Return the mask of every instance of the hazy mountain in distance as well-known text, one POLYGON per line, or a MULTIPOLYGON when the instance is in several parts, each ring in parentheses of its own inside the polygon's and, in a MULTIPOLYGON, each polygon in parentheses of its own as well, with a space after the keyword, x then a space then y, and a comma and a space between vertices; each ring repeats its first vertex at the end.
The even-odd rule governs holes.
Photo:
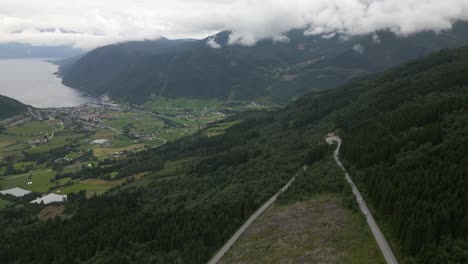
POLYGON ((227 44, 229 32, 223 32, 202 40, 185 41, 162 39, 155 41, 144 41, 130 42, 106 46, 91 51, 62 71, 64 84, 75 88, 92 90, 99 94, 108 93, 113 98, 125 98, 130 101, 141 102, 153 95, 172 97, 186 96, 202 98, 245 99, 268 97, 276 101, 287 101, 310 91, 334 88, 355 76, 380 71, 441 49, 458 47, 468 43, 468 22, 458 22, 452 30, 436 34, 432 32, 424 32, 406 37, 399 37, 389 32, 377 32, 373 34, 351 37, 335 34, 316 36, 305 36, 302 30, 294 30, 288 33, 289 41, 284 42, 262 41, 251 47, 227 44))
POLYGON ((84 51, 79 49, 74 48, 69 46, 35 46, 27 44, 11 43, 7 43, 3 44, 0 44, 0 59, 7 59, 30 58, 66 58, 70 57, 77 56, 84 53, 84 51))

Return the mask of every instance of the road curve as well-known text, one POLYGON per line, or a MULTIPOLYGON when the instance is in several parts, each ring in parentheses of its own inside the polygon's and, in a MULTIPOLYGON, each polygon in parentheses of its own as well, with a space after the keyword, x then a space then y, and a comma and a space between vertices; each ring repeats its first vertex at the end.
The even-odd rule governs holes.
MULTIPOLYGON (((291 184, 296 178, 299 172, 298 172, 284 186, 274 195, 250 216, 247 220, 234 234, 223 246, 207 263, 210 264, 214 264, 218 263, 221 259, 229 250, 239 238, 245 231, 264 211, 270 207, 280 194, 288 189, 291 184)), ((307 168, 307 166, 303 166, 302 169, 304 172, 307 168)))
POLYGON ((360 208, 362 212, 366 217, 367 222, 382 253, 385 259, 388 264, 396 264, 398 263, 388 243, 374 219, 366 204, 359 191, 353 182, 349 174, 345 169, 342 163, 339 159, 339 150, 341 146, 342 140, 339 136, 336 136, 331 132, 326 139, 327 144, 332 144, 333 142, 337 142, 337 147, 334 152, 334 158, 337 164, 345 173, 345 177, 352 189, 352 191, 355 196, 360 208))

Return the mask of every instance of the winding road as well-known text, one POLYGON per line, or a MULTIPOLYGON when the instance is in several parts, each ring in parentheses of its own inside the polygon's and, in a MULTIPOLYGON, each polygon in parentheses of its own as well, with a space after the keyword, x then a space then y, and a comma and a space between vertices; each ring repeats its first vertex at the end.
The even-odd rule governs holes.
POLYGON ((345 177, 352 189, 352 191, 355 196, 360 208, 362 212, 366 217, 367 222, 382 253, 385 259, 388 264, 396 264, 398 263, 388 243, 374 219, 363 198, 359 191, 353 182, 349 174, 345 169, 342 163, 339 158, 339 151, 341 146, 342 140, 340 137, 330 133, 326 139, 327 144, 337 143, 337 147, 334 152, 334 158, 337 164, 345 173, 345 177))
MULTIPOLYGON (((250 216, 248 219, 234 234, 212 258, 208 262, 208 264, 214 264, 218 263, 221 259, 228 251, 245 231, 264 211, 269 208, 281 193, 287 190, 292 183, 296 178, 299 173, 298 172, 274 195, 250 216)), ((307 166, 303 166, 301 171, 305 171, 307 168, 307 166)))

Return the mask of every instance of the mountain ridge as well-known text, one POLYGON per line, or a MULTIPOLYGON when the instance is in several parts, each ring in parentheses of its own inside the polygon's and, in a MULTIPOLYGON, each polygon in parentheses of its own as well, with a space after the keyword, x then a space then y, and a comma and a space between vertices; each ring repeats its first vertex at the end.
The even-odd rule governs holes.
POLYGON ((458 22, 452 30, 436 34, 432 32, 423 32, 405 37, 399 37, 389 32, 381 31, 366 35, 350 37, 338 34, 319 36, 305 36, 302 30, 295 30, 288 32, 288 42, 276 42, 269 40, 264 40, 251 47, 228 45, 229 32, 223 32, 201 40, 191 40, 183 41, 163 39, 155 41, 129 42, 102 47, 91 51, 63 70, 63 83, 74 88, 92 90, 99 94, 108 94, 112 97, 125 99, 134 102, 142 102, 154 96, 234 99, 254 99, 260 97, 268 97, 279 102, 286 102, 307 92, 334 88, 356 76, 380 71, 441 49, 458 47, 468 43, 468 22, 458 22), (221 47, 213 48, 206 43, 211 39, 221 47))

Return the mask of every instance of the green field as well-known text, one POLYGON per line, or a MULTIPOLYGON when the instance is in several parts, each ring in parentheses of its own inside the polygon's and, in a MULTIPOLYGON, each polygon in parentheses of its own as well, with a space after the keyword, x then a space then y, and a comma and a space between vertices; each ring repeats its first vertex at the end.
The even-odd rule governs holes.
MULTIPOLYGON (((126 181, 126 177, 122 179, 114 180, 111 181, 98 179, 88 179, 76 182, 75 184, 56 190, 55 193, 65 195, 63 194, 68 194, 81 191, 83 190, 86 191, 86 197, 90 197, 94 195, 99 195, 105 192, 114 187, 118 186, 122 184, 126 181)), ((131 176, 135 179, 139 179, 144 176, 144 173, 131 176)))
POLYGON ((93 179, 87 179, 66 187, 62 189, 55 191, 55 193, 64 195, 69 193, 78 192, 82 190, 85 190, 87 194, 87 198, 95 194, 99 195, 103 193, 112 187, 120 185, 123 182, 119 181, 108 181, 93 179))
POLYGON ((46 123, 44 122, 34 121, 32 122, 28 122, 23 124, 23 125, 15 127, 11 127, 7 132, 7 134, 12 134, 16 136, 14 137, 19 137, 28 138, 32 136, 41 137, 41 136, 50 135, 54 129, 55 125, 46 123))
POLYGON ((7 176, 0 178, 0 184, 3 189, 7 189, 11 188, 18 187, 34 192, 48 192, 49 188, 55 186, 56 184, 50 181, 56 176, 56 172, 51 170, 42 170, 40 171, 33 171, 32 174, 28 173, 16 175, 7 176), (32 180, 32 184, 28 185, 27 182, 32 180), (29 176, 32 175, 30 180, 29 176))
POLYGON ((17 162, 19 163, 15 163, 14 166, 15 169, 21 169, 27 166, 33 166, 37 164, 34 162, 17 162))
POLYGON ((241 121, 234 121, 230 122, 222 122, 213 126, 211 126, 204 130, 204 133, 208 136, 214 136, 223 134, 225 131, 225 130, 234 125, 240 122, 241 121))
POLYGON ((115 153, 126 151, 135 151, 144 149, 144 144, 136 144, 128 146, 119 148, 113 148, 97 147, 93 149, 94 153, 95 156, 99 158, 108 157, 106 156, 111 156, 115 153))
POLYGON ((27 142, 29 140, 42 139, 44 136, 49 135, 55 130, 55 126, 44 122, 32 121, 34 122, 28 122, 20 126, 6 126, 6 131, 0 132, 0 159, 6 156, 12 156, 18 154, 22 151, 30 150, 31 149, 27 142))

